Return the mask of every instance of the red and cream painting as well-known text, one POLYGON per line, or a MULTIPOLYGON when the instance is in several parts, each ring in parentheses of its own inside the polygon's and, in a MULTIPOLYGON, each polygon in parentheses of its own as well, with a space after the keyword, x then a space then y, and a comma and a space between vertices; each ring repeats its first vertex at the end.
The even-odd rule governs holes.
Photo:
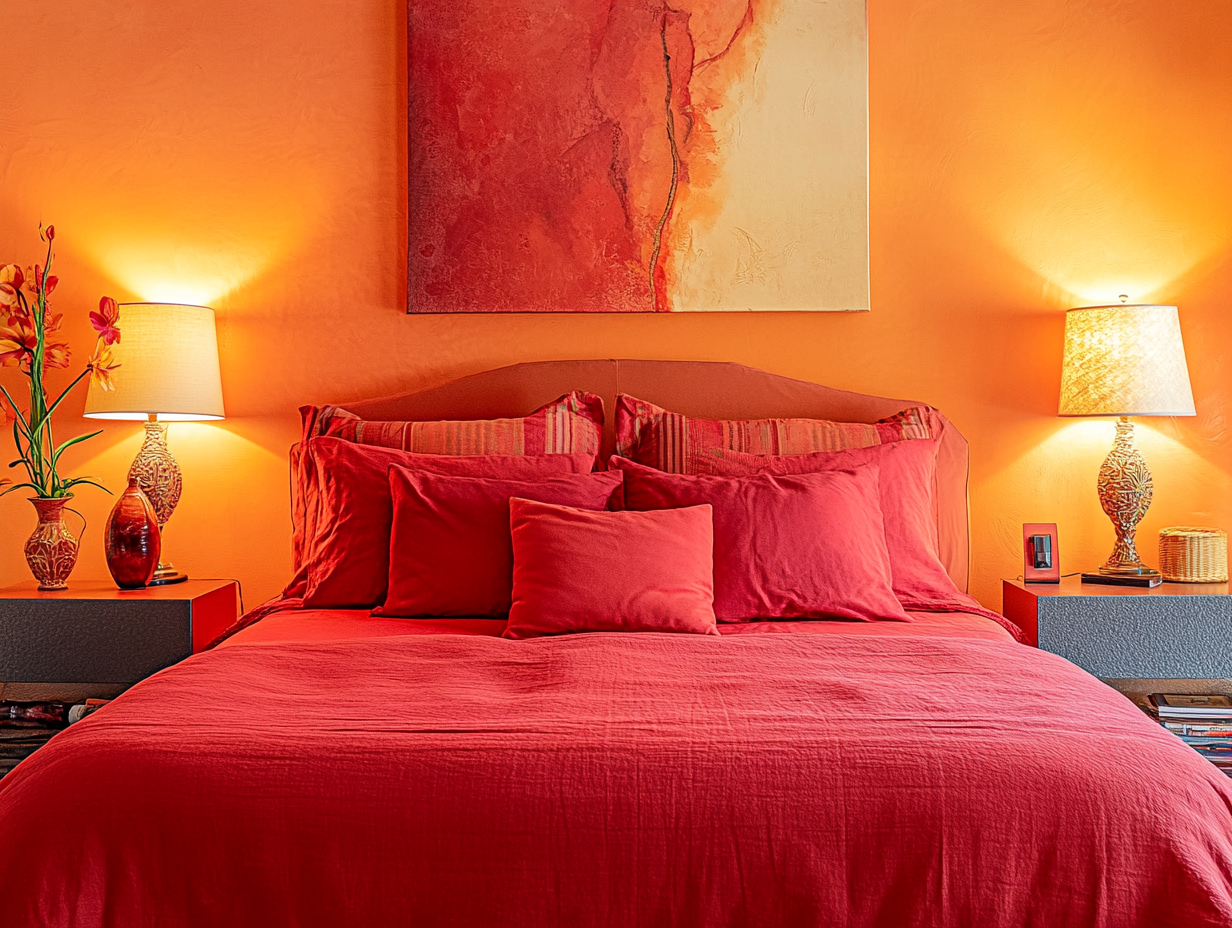
POLYGON ((577 0, 408 0, 409 311, 420 313, 489 312, 629 312, 866 310, 869 306, 867 200, 867 44, 864 0, 577 0))

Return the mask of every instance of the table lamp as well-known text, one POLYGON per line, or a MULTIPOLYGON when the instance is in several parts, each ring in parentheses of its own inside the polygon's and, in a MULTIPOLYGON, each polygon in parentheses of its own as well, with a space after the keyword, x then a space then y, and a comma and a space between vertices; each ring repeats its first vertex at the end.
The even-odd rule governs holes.
POLYGON ((1071 309, 1067 312, 1059 416, 1117 416, 1115 443, 1098 473, 1098 493, 1102 507, 1115 527, 1116 541, 1110 558, 1096 573, 1083 573, 1083 582, 1155 585, 1161 580, 1159 573, 1143 564, 1136 550, 1135 531, 1153 499, 1153 482, 1144 457, 1133 445, 1133 427, 1129 416, 1189 416, 1196 415, 1176 306, 1122 304, 1071 309))
MULTIPOLYGON (((104 391, 91 384, 84 413, 87 418, 145 421, 145 440, 129 471, 150 501, 162 533, 179 500, 183 483, 179 466, 167 447, 167 422, 224 419, 224 415, 214 313, 209 307, 160 303, 127 303, 119 306, 123 327, 122 339, 113 348, 123 376, 114 377, 114 390, 104 391)), ((189 578, 168 563, 160 562, 150 585, 177 583, 189 578)))

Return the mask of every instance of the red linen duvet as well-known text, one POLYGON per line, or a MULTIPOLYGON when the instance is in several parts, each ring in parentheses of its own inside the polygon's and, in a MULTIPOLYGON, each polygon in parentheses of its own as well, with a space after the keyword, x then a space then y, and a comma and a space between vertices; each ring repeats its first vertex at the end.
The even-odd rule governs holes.
POLYGON ((586 634, 521 641, 452 633, 246 644, 242 637, 153 677, 54 740, 0 783, 0 924, 4 926, 572 926, 946 926, 1222 927, 1232 924, 1232 790, 1223 776, 1118 695, 1059 658, 993 636, 924 637, 897 634, 586 634))

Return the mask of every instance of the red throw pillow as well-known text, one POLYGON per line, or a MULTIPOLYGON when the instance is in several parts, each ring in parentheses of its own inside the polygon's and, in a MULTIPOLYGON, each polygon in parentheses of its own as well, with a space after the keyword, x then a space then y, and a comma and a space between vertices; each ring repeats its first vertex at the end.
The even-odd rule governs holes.
POLYGON ((505 638, 528 638, 573 631, 664 632, 718 634, 714 614, 712 508, 708 505, 647 512, 596 512, 514 498, 510 502, 513 567, 512 603, 505 638))
POLYGON ((568 473, 586 473, 593 467, 590 454, 519 456, 486 455, 478 456, 423 455, 351 443, 338 438, 313 438, 299 447, 303 521, 300 569, 287 595, 302 595, 306 608, 371 607, 384 599, 389 571, 390 531, 392 512, 388 473, 391 463, 422 471, 466 476, 501 477, 532 480, 568 473))
POLYGON ((482 454, 525 455, 589 453, 598 456, 604 419, 602 399, 593 394, 575 390, 558 398, 524 417, 486 420, 398 421, 375 421, 365 420, 338 406, 301 406, 304 440, 320 436, 331 436, 357 443, 394 448, 412 452, 461 456, 482 454))
POLYGON ((715 612, 719 621, 746 621, 756 618, 825 618, 910 620, 892 591, 890 566, 878 495, 878 467, 874 465, 796 476, 711 477, 667 474, 613 457, 613 465, 625 471, 624 497, 627 509, 642 511, 711 503, 713 510, 715 546, 715 612))
POLYGON ((934 486, 937 454, 937 439, 901 442, 866 448, 792 456, 754 455, 719 449, 697 460, 699 472, 731 476, 761 473, 788 475, 844 469, 874 463, 880 467, 880 498, 895 594, 906 609, 951 606, 970 608, 979 606, 971 596, 959 591, 939 560, 934 486))
POLYGON ((550 477, 539 480, 490 479, 441 476, 391 466, 388 477, 393 500, 393 523, 390 547, 388 592, 384 604, 372 614, 386 616, 506 616, 511 606, 512 560, 509 499, 517 497, 593 510, 606 509, 618 496, 623 479, 620 471, 550 477))
POLYGON ((695 465, 695 460, 717 449, 728 449, 754 454, 793 455, 871 446, 904 440, 927 439, 934 435, 933 412, 926 406, 911 407, 875 423, 860 423, 801 418, 785 418, 750 420, 711 420, 681 415, 624 394, 618 394, 616 408, 616 453, 631 460, 671 473, 703 473, 695 465))

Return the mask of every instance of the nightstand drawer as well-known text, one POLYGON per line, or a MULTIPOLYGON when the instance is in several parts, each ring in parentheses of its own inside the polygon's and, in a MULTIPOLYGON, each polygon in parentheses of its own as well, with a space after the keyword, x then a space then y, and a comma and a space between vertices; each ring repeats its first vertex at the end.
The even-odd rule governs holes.
POLYGON ((1232 601, 1227 584, 1168 584, 1152 589, 1108 587, 1081 583, 1077 578, 1067 578, 1058 585, 1005 581, 1003 585, 1003 612, 1025 631, 1029 640, 1103 678, 1232 678, 1232 601))
POLYGON ((39 593, 29 584, 0 591, 0 680, 10 683, 38 682, 132 684, 202 649, 236 618, 236 585, 230 581, 189 581, 183 584, 121 592, 109 584, 80 582, 61 592, 39 593))

